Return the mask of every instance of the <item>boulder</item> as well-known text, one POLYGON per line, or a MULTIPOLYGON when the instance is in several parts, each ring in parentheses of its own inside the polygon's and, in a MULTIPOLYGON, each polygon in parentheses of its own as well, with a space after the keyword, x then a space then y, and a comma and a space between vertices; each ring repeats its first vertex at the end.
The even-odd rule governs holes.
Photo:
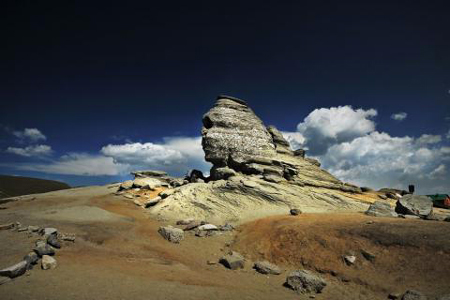
POLYGON ((42 257, 41 266, 43 270, 53 269, 57 267, 57 261, 53 257, 46 255, 45 255, 42 257))
POLYGON ((28 267, 28 262, 24 260, 14 265, 4 269, 0 270, 0 276, 6 276, 4 277, 14 278, 23 275, 26 271, 28 267))
POLYGON ((169 241, 173 243, 180 243, 184 238, 184 233, 182 229, 176 228, 169 226, 165 227, 161 226, 158 231, 162 237, 169 241))
POLYGON ((219 225, 218 228, 220 231, 231 231, 235 229, 236 228, 232 225, 227 223, 224 225, 219 225))
POLYGON ((397 215, 392 209, 389 203, 380 201, 376 201, 370 205, 368 209, 365 213, 366 215, 378 217, 396 217, 397 215))
POLYGON ((403 196, 397 201, 395 210, 398 214, 411 215, 415 215, 423 218, 430 214, 432 211, 433 204, 431 199, 426 196, 421 196, 408 194, 403 196))
POLYGON ((58 231, 57 230, 56 228, 52 228, 46 227, 48 228, 44 228, 41 230, 41 234, 45 236, 56 235, 58 231))
POLYGON ((227 268, 233 270, 244 268, 245 264, 245 259, 242 255, 237 252, 234 252, 234 251, 229 254, 222 257, 219 261, 219 262, 227 268))
POLYGON ((254 269, 258 272, 262 274, 266 274, 279 275, 281 274, 281 271, 279 267, 267 261, 259 261, 254 264, 254 269))
POLYGON ((318 276, 307 270, 297 270, 289 274, 286 279, 286 285, 294 290, 298 293, 321 293, 327 284, 325 280, 319 276, 318 276))
POLYGON ((118 189, 118 191, 127 190, 132 188, 133 186, 133 182, 132 180, 128 180, 122 183, 121 184, 118 189))
POLYGON ((58 239, 56 234, 52 234, 47 237, 47 244, 48 244, 53 247, 57 249, 59 249, 61 248, 61 244, 58 239))
POLYGON ((427 300, 427 297, 421 293, 417 291, 413 290, 407 290, 403 295, 401 299, 404 300, 427 300))
POLYGON ((55 250, 49 245, 46 242, 42 241, 37 241, 36 243, 36 247, 33 249, 36 254, 40 257, 41 257, 44 255, 53 255, 55 254, 55 250))
POLYGON ((183 229, 185 231, 189 231, 195 229, 201 225, 203 224, 199 221, 194 221, 186 225, 183 229))
POLYGON ((352 255, 347 255, 343 256, 343 258, 346 264, 350 266, 351 265, 353 265, 356 261, 356 256, 352 255))

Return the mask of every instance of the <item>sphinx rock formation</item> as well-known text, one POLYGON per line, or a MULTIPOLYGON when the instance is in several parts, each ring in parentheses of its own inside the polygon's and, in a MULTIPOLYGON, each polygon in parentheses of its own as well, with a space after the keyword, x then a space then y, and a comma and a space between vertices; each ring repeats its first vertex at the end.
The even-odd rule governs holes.
POLYGON ((233 97, 221 95, 214 106, 203 116, 202 143, 206 161, 213 163, 209 178, 203 183, 191 183, 175 188, 170 195, 151 209, 151 213, 167 218, 178 218, 183 217, 215 219, 226 221, 236 221, 289 211, 291 207, 299 208, 305 212, 313 212, 361 210, 368 208, 353 196, 361 192, 360 188, 342 182, 320 167, 320 163, 312 158, 305 158, 305 152, 301 149, 293 150, 280 132, 273 126, 266 127, 244 101, 233 97))

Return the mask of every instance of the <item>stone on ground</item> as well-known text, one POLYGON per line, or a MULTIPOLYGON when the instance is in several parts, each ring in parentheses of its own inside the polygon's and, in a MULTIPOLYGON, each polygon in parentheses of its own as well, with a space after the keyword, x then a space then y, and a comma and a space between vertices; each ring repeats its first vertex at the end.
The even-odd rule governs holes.
POLYGON ((430 198, 426 196, 422 196, 407 194, 400 198, 397 202, 395 210, 398 214, 411 215, 415 215, 424 218, 432 212, 433 203, 430 198))
POLYGON ((242 255, 237 252, 233 252, 229 254, 222 257, 219 261, 219 262, 227 268, 233 270, 244 268, 245 264, 245 259, 242 255))
POLYGON ((306 270, 298 270, 294 271, 288 275, 286 281, 286 285, 293 289, 298 293, 321 293, 327 284, 325 280, 319 276, 314 274, 310 271, 306 270))
POLYGON ((162 237, 169 241, 173 243, 180 243, 184 238, 184 233, 182 229, 172 227, 168 226, 167 227, 161 226, 158 231, 162 237))
POLYGON ((24 256, 23 260, 27 262, 30 269, 31 264, 32 265, 33 265, 37 264, 39 260, 39 256, 34 252, 31 252, 24 256))
POLYGON ((118 191, 119 189, 119 191, 131 189, 133 186, 133 182, 132 180, 128 180, 120 184, 118 191))
POLYGON ((279 267, 267 261, 259 261, 254 264, 254 269, 258 272, 262 274, 270 274, 277 275, 281 274, 281 271, 279 267))
POLYGON ((0 270, 0 276, 6 276, 4 277, 14 278, 22 275, 26 272, 28 265, 27 261, 24 260, 14 265, 4 269, 0 270))
POLYGON ((290 214, 296 216, 302 214, 302 211, 299 209, 291 209, 290 212, 290 214))
POLYGON ((52 257, 48 255, 45 255, 42 257, 41 266, 43 270, 53 269, 57 267, 57 260, 52 257))
POLYGON ((53 255, 55 254, 55 250, 49 245, 46 242, 42 241, 37 241, 36 244, 36 248, 35 246, 34 251, 41 257, 44 255, 53 255))
POLYGON ((57 235, 53 234, 49 236, 48 235, 47 242, 48 244, 53 247, 57 249, 59 249, 61 248, 61 244, 58 239, 57 235))
POLYGON ((403 295, 401 299, 404 300, 427 300, 427 297, 421 293, 417 291, 413 290, 407 290, 403 295))
POLYGON ((203 231, 213 231, 218 230, 218 227, 212 224, 205 224, 200 226, 199 225, 198 230, 203 231))

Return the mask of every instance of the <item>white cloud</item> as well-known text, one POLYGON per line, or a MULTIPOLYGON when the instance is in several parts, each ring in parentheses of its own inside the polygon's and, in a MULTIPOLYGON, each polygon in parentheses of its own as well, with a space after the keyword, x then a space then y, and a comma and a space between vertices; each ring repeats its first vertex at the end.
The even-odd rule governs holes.
POLYGON ((337 143, 347 142, 371 132, 375 130, 375 123, 370 119, 377 115, 377 111, 374 109, 365 110, 361 109, 354 109, 350 106, 341 106, 337 107, 325 108, 316 109, 307 116, 304 121, 298 124, 297 131, 305 138, 304 146, 309 148, 311 154, 316 155, 320 155, 325 153, 329 147, 337 143))
POLYGON ((445 146, 440 135, 425 134, 417 138, 407 136, 399 137, 394 137, 384 132, 376 131, 375 124, 371 118, 377 115, 374 109, 365 110, 359 109, 354 109, 349 106, 315 109, 297 126, 298 132, 282 132, 293 148, 300 146, 304 148, 309 148, 308 154, 317 158, 322 162, 322 166, 328 170, 341 180, 354 183, 361 186, 367 186, 375 188, 390 187, 405 189, 409 184, 415 184, 417 193, 450 192, 450 179, 445 175, 450 166, 450 147, 445 146), (294 137, 298 134, 298 138, 294 137))
POLYGON ((28 146, 23 148, 15 147, 8 147, 6 150, 7 154, 8 153, 14 154, 26 157, 41 157, 50 155, 54 152, 53 151, 50 146, 46 145, 36 145, 32 146, 28 146))
POLYGON ((108 175, 110 176, 124 174, 127 170, 127 166, 122 165, 114 162, 113 158, 99 155, 92 155, 84 153, 72 153, 63 156, 58 160, 47 163, 18 164, 13 167, 20 170, 34 171, 53 174, 73 175, 92 176, 97 176, 108 175))
POLYGON ((24 141, 37 142, 41 140, 45 140, 47 139, 45 135, 39 130, 36 128, 26 128, 22 131, 12 131, 12 134, 17 137, 20 141, 24 141))
POLYGON ((398 121, 402 121, 407 118, 407 113, 405 112, 398 112, 400 113, 393 114, 391 115, 391 119, 398 121))
POLYGON ((304 148, 305 138, 301 133, 297 132, 291 132, 283 131, 281 132, 283 136, 290 144, 292 149, 296 150, 297 149, 304 148))
POLYGON ((417 141, 418 144, 434 144, 438 143, 442 141, 442 139, 441 135, 434 135, 428 134, 424 134, 418 138, 417 141))
POLYGON ((207 172, 210 168, 210 164, 204 161, 204 153, 201 146, 201 137, 167 137, 163 139, 163 143, 131 143, 115 145, 108 145, 103 147, 100 152, 105 156, 113 158, 116 163, 127 165, 130 170, 154 169, 163 170, 175 175, 181 175, 185 173, 190 169, 195 168, 207 172))

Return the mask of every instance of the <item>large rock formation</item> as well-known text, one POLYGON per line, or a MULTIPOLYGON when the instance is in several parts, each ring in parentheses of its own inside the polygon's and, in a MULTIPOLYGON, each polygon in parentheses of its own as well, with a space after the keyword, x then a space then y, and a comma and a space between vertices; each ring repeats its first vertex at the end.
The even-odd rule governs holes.
POLYGON ((162 201, 151 208, 151 212, 165 218, 193 217, 197 219, 206 218, 210 220, 217 219, 234 221, 255 218, 276 213, 287 213, 292 206, 306 212, 365 210, 368 206, 357 201, 352 195, 361 192, 360 188, 342 182, 321 168, 319 162, 312 158, 305 158, 305 153, 302 149, 292 150, 289 144, 274 126, 266 127, 243 100, 221 95, 214 107, 203 116, 202 143, 205 154, 205 159, 213 164, 209 177, 202 183, 190 183, 176 188, 162 201))

